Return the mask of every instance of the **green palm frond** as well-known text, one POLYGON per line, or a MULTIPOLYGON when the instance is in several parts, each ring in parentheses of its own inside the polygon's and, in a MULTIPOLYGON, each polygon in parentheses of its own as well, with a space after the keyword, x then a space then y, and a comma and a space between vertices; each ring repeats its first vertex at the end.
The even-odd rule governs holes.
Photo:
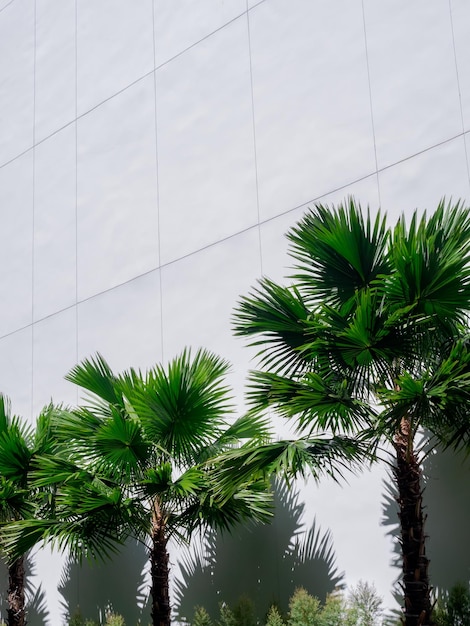
POLYGON ((91 442, 95 440, 97 434, 102 426, 104 420, 109 419, 112 413, 112 404, 97 411, 92 410, 86 407, 81 407, 71 411, 64 410, 59 412, 55 415, 55 435, 61 443, 65 443, 72 449, 79 448, 86 442, 91 442))
POLYGON ((7 557, 8 562, 13 562, 41 542, 45 534, 46 530, 53 522, 47 522, 41 519, 27 519, 7 524, 0 529, 0 540, 4 552, 7 557))
POLYGON ((28 519, 5 526, 2 530, 2 538, 7 551, 12 559, 39 542, 50 543, 61 551, 67 548, 78 561, 84 558, 105 559, 118 550, 129 534, 142 534, 144 526, 148 533, 149 521, 148 511, 137 500, 128 498, 118 485, 107 485, 96 479, 90 482, 69 483, 62 485, 55 498, 54 517, 47 519, 28 519))
MULTIPOLYGON (((348 316, 346 325, 331 337, 332 347, 335 347, 350 368, 373 368, 376 363, 391 363, 398 355, 397 335, 395 326, 389 323, 389 313, 383 305, 383 298, 369 289, 365 289, 357 296, 353 313, 348 316)), ((330 329, 334 331, 334 326, 330 325, 330 329)))
POLYGON ((467 313, 470 308, 470 220, 468 212, 461 203, 446 206, 442 200, 436 211, 428 218, 424 213, 420 220, 416 211, 413 215, 408 228, 403 215, 394 230, 390 250, 390 257, 394 270, 387 282, 387 290, 390 301, 400 306, 414 305, 416 313, 431 315, 438 321, 455 320, 465 322, 467 313))
POLYGON ((220 530, 231 531, 233 527, 242 522, 257 523, 266 523, 271 521, 273 514, 273 497, 268 484, 264 479, 250 483, 246 488, 237 490, 231 497, 227 498, 213 495, 209 493, 200 504, 199 514, 204 524, 220 530))
POLYGON ((56 431, 55 427, 56 417, 65 410, 62 406, 57 406, 51 403, 43 407, 36 421, 36 427, 33 434, 33 446, 35 455, 40 454, 51 453, 56 447, 58 443, 56 431))
MULTIPOLYGON (((93 357, 86 359, 81 363, 76 365, 66 376, 65 379, 81 387, 91 393, 95 403, 98 398, 108 403, 117 405, 122 403, 122 397, 119 391, 119 387, 116 383, 116 378, 106 360, 98 353, 93 357)), ((98 406, 103 406, 100 402, 98 406)))
POLYGON ((267 372, 253 372, 250 377, 248 399, 251 404, 260 410, 272 407, 285 418, 297 420, 297 428, 299 433, 307 435, 320 431, 336 433, 349 433, 357 431, 373 421, 374 413, 369 404, 355 397, 347 379, 337 377, 334 371, 326 369, 320 373, 308 372, 299 381, 267 372))
POLYGON ((226 452, 217 459, 217 468, 214 473, 218 481, 217 492, 223 497, 230 497, 242 486, 249 483, 256 476, 265 478, 278 474, 288 481, 296 477, 307 478, 307 473, 317 479, 327 474, 337 480, 341 479, 345 471, 359 470, 367 459, 372 460, 372 454, 367 444, 356 439, 342 436, 326 437, 307 437, 299 440, 287 440, 275 442, 252 449, 242 448, 226 452))
POLYGON ((258 411, 250 411, 243 415, 221 433, 219 437, 212 442, 210 446, 203 450, 199 458, 199 462, 203 462, 217 455, 225 449, 233 446, 246 445, 255 446, 266 442, 271 439, 271 428, 269 418, 258 411))
POLYGON ((251 295, 242 299, 233 317, 233 324, 236 335, 250 337, 249 345, 256 346, 263 346, 258 355, 263 366, 275 369, 288 370, 295 370, 305 367, 300 349, 304 345, 306 338, 307 322, 310 316, 310 312, 300 295, 295 288, 284 288, 264 277, 259 283, 259 287, 253 290, 251 295))
POLYGON ((0 433, 5 432, 8 428, 10 424, 11 420, 11 403, 8 397, 0 393, 0 433))
POLYGON ((4 524, 11 521, 33 516, 34 508, 30 498, 30 493, 28 489, 22 489, 13 481, 1 476, 0 479, 0 524, 4 524))
POLYGON ((239 523, 265 523, 270 522, 273 514, 273 499, 269 484, 264 478, 251 482, 244 487, 236 489, 231 495, 212 489, 208 489, 200 493, 198 498, 184 508, 178 517, 176 524, 170 520, 170 533, 177 538, 184 541, 185 537, 191 536, 198 528, 204 529, 208 527, 229 532, 239 523))
POLYGON ((428 361, 426 369, 422 370, 418 377, 409 372, 405 372, 399 376, 393 389, 377 389, 378 396, 383 407, 378 426, 383 434, 390 438, 396 433, 402 419, 406 418, 413 427, 414 433, 420 428, 426 428, 436 435, 439 441, 456 442, 455 434, 460 428, 459 437, 463 441, 470 422, 466 417, 470 403, 470 353, 465 342, 460 341, 453 345, 448 355, 436 352, 434 358, 428 361))
POLYGON ((126 537, 119 537, 114 526, 105 526, 102 519, 91 521, 88 517, 86 520, 58 521, 54 519, 37 519, 19 520, 2 528, 0 537, 9 562, 12 562, 40 543, 49 544, 61 551, 68 550, 72 558, 79 562, 85 558, 92 560, 110 559, 120 549, 126 537))
POLYGON ((153 498, 157 497, 159 505, 167 512, 175 515, 187 509, 189 503, 193 503, 195 498, 198 499, 208 491, 209 485, 209 477, 207 469, 202 465, 193 466, 187 469, 174 480, 172 475, 173 471, 170 463, 165 463, 160 466, 147 471, 146 478, 142 481, 140 489, 146 498, 153 498))
POLYGON ((22 428, 18 420, 13 418, 9 425, 0 435, 0 475, 14 481, 20 486, 25 487, 26 485, 29 466, 32 455, 32 450, 28 444, 29 434, 26 428, 22 428))
POLYGON ((205 473, 200 466, 195 466, 189 468, 176 479, 173 483, 173 492, 175 497, 183 501, 187 498, 205 490, 207 486, 207 481, 205 473))
POLYGON ((147 465, 150 452, 149 443, 145 440, 142 428, 139 422, 132 418, 120 408, 110 404, 102 412, 82 407, 74 411, 61 411, 56 418, 56 435, 72 456, 78 461, 82 459, 88 463, 93 461, 98 469, 114 473, 115 477, 120 477, 124 480, 129 480, 131 475, 141 472, 142 468, 147 465))
POLYGON ((56 453, 48 455, 39 455, 32 460, 30 482, 32 488, 42 488, 55 487, 61 484, 72 483, 78 484, 92 482, 95 474, 85 469, 72 460, 63 457, 56 453))
POLYGON ((193 462, 201 449, 211 444, 212 440, 220 435, 225 424, 225 419, 232 411, 231 397, 228 389, 224 382, 224 378, 230 366, 225 360, 204 350, 199 350, 193 358, 188 349, 171 362, 166 370, 161 366, 157 366, 148 372, 143 385, 133 389, 126 390, 126 394, 139 419, 148 440, 156 443, 168 453, 169 457, 182 464, 193 462))
POLYGON ((373 221, 368 210, 365 219, 360 206, 353 198, 349 198, 348 202, 335 208, 317 204, 287 235, 291 243, 291 254, 298 262, 294 276, 306 301, 324 301, 334 306, 343 304, 355 296, 356 292, 368 288, 381 275, 389 273, 389 266, 386 254, 388 235, 384 217, 379 213, 373 221))
POLYGON ((173 472, 171 463, 165 462, 157 467, 148 469, 140 487, 145 496, 153 497, 157 495, 161 496, 161 495, 165 496, 171 489, 173 484, 172 479, 172 474, 173 472))
POLYGON ((104 422, 96 433, 95 439, 91 446, 91 451, 95 456, 97 466, 106 468, 118 479, 128 482, 132 476, 140 473, 143 468, 147 466, 151 452, 151 446, 145 439, 140 423, 125 416, 120 411, 112 411, 112 416, 104 422))

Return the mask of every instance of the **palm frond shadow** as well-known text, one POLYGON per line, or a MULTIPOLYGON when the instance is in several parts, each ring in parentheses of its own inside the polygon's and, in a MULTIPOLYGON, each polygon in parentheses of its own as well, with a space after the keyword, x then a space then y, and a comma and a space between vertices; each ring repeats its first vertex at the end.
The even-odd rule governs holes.
MULTIPOLYGON (((426 533, 429 537, 428 554, 435 595, 448 591, 456 583, 469 581, 470 545, 468 541, 468 519, 470 515, 470 461, 452 451, 436 450, 426 455, 423 464, 423 474, 425 514, 430 513, 426 520, 426 533)), ((384 487, 382 505, 382 525, 388 529, 386 533, 394 539, 394 550, 391 565, 398 569, 393 594, 397 602, 401 603, 402 594, 399 582, 401 571, 401 554, 398 538, 400 534, 396 491, 391 479, 382 483, 384 487)))
POLYGON ((26 596, 28 623, 31 626, 44 626, 49 623, 48 617, 49 615, 49 611, 47 607, 47 600, 45 592, 40 584, 39 587, 35 589, 28 589, 28 585, 26 588, 26 596))
POLYGON ((239 528, 229 536, 214 532, 205 536, 203 540, 186 551, 180 562, 181 575, 174 582, 174 613, 177 619, 184 622, 192 617, 195 606, 203 604, 211 615, 217 616, 220 601, 233 605, 243 596, 249 596, 254 602, 259 618, 263 618, 271 604, 275 603, 287 612, 289 600, 296 588, 303 586, 322 600, 336 588, 344 587, 344 573, 338 572, 331 532, 322 532, 315 522, 307 530, 303 521, 305 505, 299 501, 299 493, 289 489, 284 484, 275 488, 275 515, 272 524, 239 528))
MULTIPOLYGON (((37 573, 32 556, 28 554, 25 558, 25 602, 27 613, 27 621, 29 626, 44 626, 49 623, 49 612, 47 605, 46 595, 41 583, 36 588, 34 579, 37 573)), ((0 580, 2 581, 0 595, 0 619, 6 619, 7 613, 7 597, 8 575, 8 569, 2 560, 0 570, 0 580)))
POLYGON ((402 606, 403 594, 400 583, 402 569, 401 550, 399 541, 400 533, 400 527, 398 513, 397 492, 395 483, 391 477, 390 479, 382 481, 383 488, 382 499, 382 514, 381 525, 387 529, 386 534, 393 538, 393 552, 390 565, 397 570, 392 590, 392 594, 397 604, 397 608, 390 611, 390 615, 384 617, 384 623, 396 624, 402 613, 398 607, 402 606))
POLYGON ((423 464, 423 476, 426 487, 424 497, 429 517, 426 522, 426 531, 429 536, 428 550, 431 561, 430 569, 436 593, 449 591, 456 583, 467 583, 470 579, 470 543, 468 539, 468 520, 470 516, 470 459, 451 450, 437 450, 432 454, 427 456, 423 464))
POLYGON ((108 608, 122 615, 127 623, 147 623, 149 614, 148 603, 148 580, 146 580, 146 568, 148 560, 147 550, 144 545, 135 541, 130 541, 114 556, 112 561, 91 563, 85 561, 79 564, 68 556, 63 568, 58 588, 63 599, 61 603, 63 614, 68 617, 79 611, 86 619, 104 619, 105 612, 108 608))

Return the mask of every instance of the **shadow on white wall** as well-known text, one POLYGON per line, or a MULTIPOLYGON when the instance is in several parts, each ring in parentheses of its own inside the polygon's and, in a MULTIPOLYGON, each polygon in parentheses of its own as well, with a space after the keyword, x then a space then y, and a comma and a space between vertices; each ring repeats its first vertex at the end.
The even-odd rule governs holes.
POLYGON ((195 545, 186 554, 181 565, 181 577, 176 580, 173 607, 177 620, 183 622, 192 618, 195 606, 204 606, 212 617, 217 618, 219 611, 219 603, 224 602, 232 606, 245 596, 254 601, 257 617, 263 621, 271 604, 276 603, 282 610, 287 611, 289 599, 297 587, 302 586, 323 601, 328 593, 343 585, 343 574, 337 571, 331 535, 329 531, 324 533, 314 524, 307 529, 303 522, 305 506, 299 499, 297 492, 278 486, 276 490, 275 516, 271 525, 239 527, 231 535, 214 533, 205 536, 203 542, 195 545))
MULTIPOLYGON (((430 559, 430 579, 436 594, 447 591, 457 583, 470 583, 470 542, 468 541, 470 512, 470 460, 463 455, 449 451, 436 451, 428 456, 423 463, 423 474, 424 490, 423 495, 424 511, 426 516, 425 529, 428 537, 427 554, 430 559)), ((382 506, 383 515, 382 524, 388 529, 387 533, 395 539, 392 566, 396 567, 397 574, 394 595, 401 604, 401 591, 399 584, 401 573, 401 554, 398 540, 399 532, 398 509, 393 481, 384 482, 382 506)))

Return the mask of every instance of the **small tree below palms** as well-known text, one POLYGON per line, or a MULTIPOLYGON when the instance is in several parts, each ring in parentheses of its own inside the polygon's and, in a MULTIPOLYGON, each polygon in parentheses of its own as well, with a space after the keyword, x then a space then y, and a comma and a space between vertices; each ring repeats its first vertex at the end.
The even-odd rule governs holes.
POLYGON ((286 626, 277 606, 272 605, 269 610, 266 619, 266 626, 286 626))
POLYGON ((458 584, 451 588, 449 592, 444 598, 439 600, 435 612, 436 626, 468 626, 470 623, 470 593, 468 585, 458 584))
POLYGON ((362 626, 380 626, 382 613, 382 598, 378 595, 374 585, 360 580, 357 585, 351 588, 348 595, 348 605, 350 609, 354 614, 356 618, 355 624, 362 626))
POLYGON ((292 597, 289 604, 289 611, 288 626, 321 626, 321 606, 320 602, 316 597, 312 596, 303 588, 298 588, 292 597))

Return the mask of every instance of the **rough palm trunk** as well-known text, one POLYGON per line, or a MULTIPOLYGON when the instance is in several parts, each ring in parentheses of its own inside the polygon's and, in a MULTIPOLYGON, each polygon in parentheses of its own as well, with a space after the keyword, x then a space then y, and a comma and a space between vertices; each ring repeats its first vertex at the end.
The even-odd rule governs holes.
POLYGON ((416 458, 409 435, 410 428, 409 423, 403 420, 400 431, 395 438, 396 459, 397 463, 394 471, 398 489, 399 514, 401 529, 401 540, 403 571, 402 585, 404 594, 404 626, 432 626, 432 607, 430 595, 431 590, 428 571, 429 563, 425 548, 426 538, 424 527, 422 476, 421 468, 416 458))
POLYGON ((24 586, 25 579, 24 564, 24 558, 20 557, 9 566, 8 609, 7 613, 8 617, 8 626, 25 626, 26 622, 24 586))
POLYGON ((171 612, 169 596, 169 557, 167 549, 167 540, 165 536, 165 529, 161 514, 156 512, 152 524, 152 543, 150 552, 151 570, 151 582, 152 586, 151 591, 152 601, 151 614, 153 626, 170 626, 171 620, 171 612))

